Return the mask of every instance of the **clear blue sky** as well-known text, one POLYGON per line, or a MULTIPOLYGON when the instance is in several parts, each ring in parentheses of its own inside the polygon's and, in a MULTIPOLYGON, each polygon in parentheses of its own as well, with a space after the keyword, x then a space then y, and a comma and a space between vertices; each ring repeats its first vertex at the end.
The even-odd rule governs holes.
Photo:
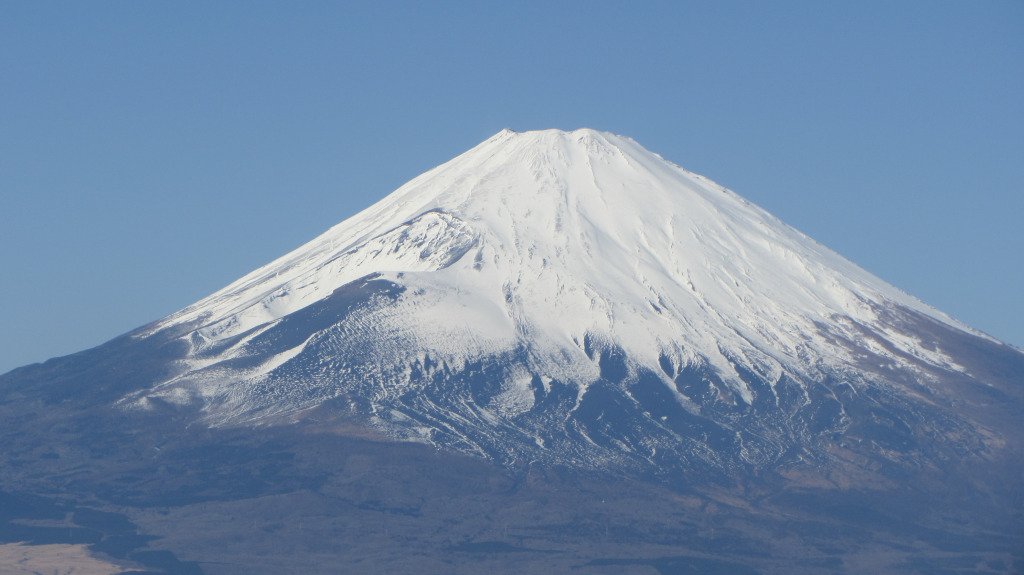
POLYGON ((1024 2, 826 2, 776 3, 490 2, 393 4, 380 2, 25 2, 0 3, 0 371, 89 347, 172 312, 320 233, 408 180, 503 128, 591 127, 629 135, 653 151, 728 186, 895 285, 1005 341, 1024 345, 1024 2))

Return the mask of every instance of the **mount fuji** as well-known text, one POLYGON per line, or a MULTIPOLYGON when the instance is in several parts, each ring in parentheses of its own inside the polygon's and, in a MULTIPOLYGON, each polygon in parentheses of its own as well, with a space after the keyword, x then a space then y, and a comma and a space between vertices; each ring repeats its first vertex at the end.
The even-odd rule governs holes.
MULTIPOLYGON (((1012 540, 1020 528, 1021 442, 1024 437, 1024 353, 953 319, 879 279, 734 193, 663 159, 626 137, 585 129, 502 132, 421 176, 311 241, 194 304, 95 349, 0 375, 0 405, 6 410, 9 463, 0 478, 18 486, 34 477, 65 491, 80 480, 38 465, 45 444, 79 445, 59 457, 98 457, 74 437, 96 427, 147 457, 167 457, 153 431, 184 447, 268 433, 298 450, 325 437, 424 447, 441 458, 468 458, 528 479, 544 468, 575 477, 605 474, 671 489, 704 485, 701 497, 716 498, 742 484, 744 494, 813 489, 831 493, 898 493, 911 483, 923 498, 954 492, 975 510, 998 509, 999 520, 973 532, 1000 532, 978 560, 1013 568, 1012 540)), ((981 521, 976 515, 955 520, 920 519, 918 525, 963 525, 981 521)), ((771 571, 783 567, 772 561, 743 563, 771 571)))
POLYGON ((157 404, 194 408, 203 422, 219 426, 294 421, 329 401, 333 409, 391 437, 423 441, 507 462, 526 457, 586 467, 644 463, 670 468, 680 464, 706 468, 766 467, 792 456, 822 458, 836 435, 915 447, 923 437, 941 451, 943 436, 982 454, 998 441, 954 401, 991 393, 991 382, 977 381, 957 347, 940 333, 998 347, 998 343, 895 289, 724 188, 669 163, 626 138, 586 129, 576 131, 502 132, 451 161, 423 175, 318 238, 176 314, 133 334, 132 338, 173 338, 182 350, 166 375, 119 399, 124 409, 152 409, 157 404))

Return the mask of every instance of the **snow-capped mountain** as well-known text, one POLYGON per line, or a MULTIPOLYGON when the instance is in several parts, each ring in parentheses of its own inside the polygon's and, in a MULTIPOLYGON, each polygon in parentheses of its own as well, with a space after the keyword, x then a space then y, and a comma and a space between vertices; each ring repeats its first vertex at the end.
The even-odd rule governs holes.
POLYGON ((330 573, 342 566, 359 571, 398 573, 856 573, 1021 572, 1024 478, 1024 353, 962 325, 850 263, 731 192, 658 157, 626 138, 590 130, 525 132, 503 131, 301 247, 178 313, 85 351, 0 374, 0 542, 88 543, 93 551, 164 573, 330 573))
POLYGON ((506 462, 540 460, 581 467, 655 465, 659 468, 760 469, 787 460, 824 461, 851 444, 893 460, 926 460, 965 450, 983 455, 1003 440, 975 415, 992 393, 1020 394, 1019 387, 985 378, 980 354, 1022 355, 894 288, 725 188, 663 159, 626 137, 584 129, 573 131, 502 132, 416 179, 308 243, 183 310, 131 334, 132 342, 166 341, 174 351, 150 380, 124 393, 115 403, 124 411, 180 410, 211 426, 280 425, 298 421, 345 419, 397 439, 421 441, 506 462))

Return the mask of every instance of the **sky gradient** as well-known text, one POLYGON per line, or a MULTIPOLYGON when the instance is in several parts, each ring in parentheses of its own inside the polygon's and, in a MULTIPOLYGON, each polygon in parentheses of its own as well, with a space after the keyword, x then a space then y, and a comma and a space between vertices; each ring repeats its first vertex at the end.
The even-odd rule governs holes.
POLYGON ((506 127, 517 130, 589 127, 628 135, 652 151, 725 185, 891 283, 958 318, 1011 344, 1024 343, 1024 2, 971 2, 627 3, 285 3, 7 2, 0 4, 0 294, 5 310, 0 329, 0 371, 87 348, 181 308, 319 234, 412 178, 506 127))

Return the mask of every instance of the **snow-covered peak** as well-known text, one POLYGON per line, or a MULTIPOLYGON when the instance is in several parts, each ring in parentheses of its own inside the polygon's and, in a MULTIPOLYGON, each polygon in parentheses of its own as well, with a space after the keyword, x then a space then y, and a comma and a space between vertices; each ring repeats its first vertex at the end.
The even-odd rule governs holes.
MULTIPOLYGON (((854 265, 734 193, 651 153, 629 138, 589 129, 518 132, 504 130, 450 161, 420 175, 380 201, 303 246, 162 321, 142 336, 174 326, 186 326, 195 358, 183 376, 246 354, 245 342, 288 316, 328 298, 341 288, 368 277, 385 279, 406 290, 386 311, 378 310, 358 337, 373 337, 394 343, 393 364, 415 363, 428 356, 451 366, 465 365, 476 357, 530 348, 532 373, 584 383, 597 377, 599 367, 584 342, 624 351, 632 365, 664 371, 666 366, 706 366, 723 379, 744 402, 753 396, 739 371, 745 370, 770 379, 786 372, 812 377, 824 367, 837 368, 858 362, 834 334, 858 340, 866 329, 878 339, 878 354, 915 358, 945 368, 957 367, 938 349, 928 349, 878 317, 893 305, 911 309, 961 330, 969 329, 854 265)), ((302 351, 301 345, 281 353, 243 376, 262 377, 302 351)), ((221 376, 216 394, 227 393, 221 376)))

